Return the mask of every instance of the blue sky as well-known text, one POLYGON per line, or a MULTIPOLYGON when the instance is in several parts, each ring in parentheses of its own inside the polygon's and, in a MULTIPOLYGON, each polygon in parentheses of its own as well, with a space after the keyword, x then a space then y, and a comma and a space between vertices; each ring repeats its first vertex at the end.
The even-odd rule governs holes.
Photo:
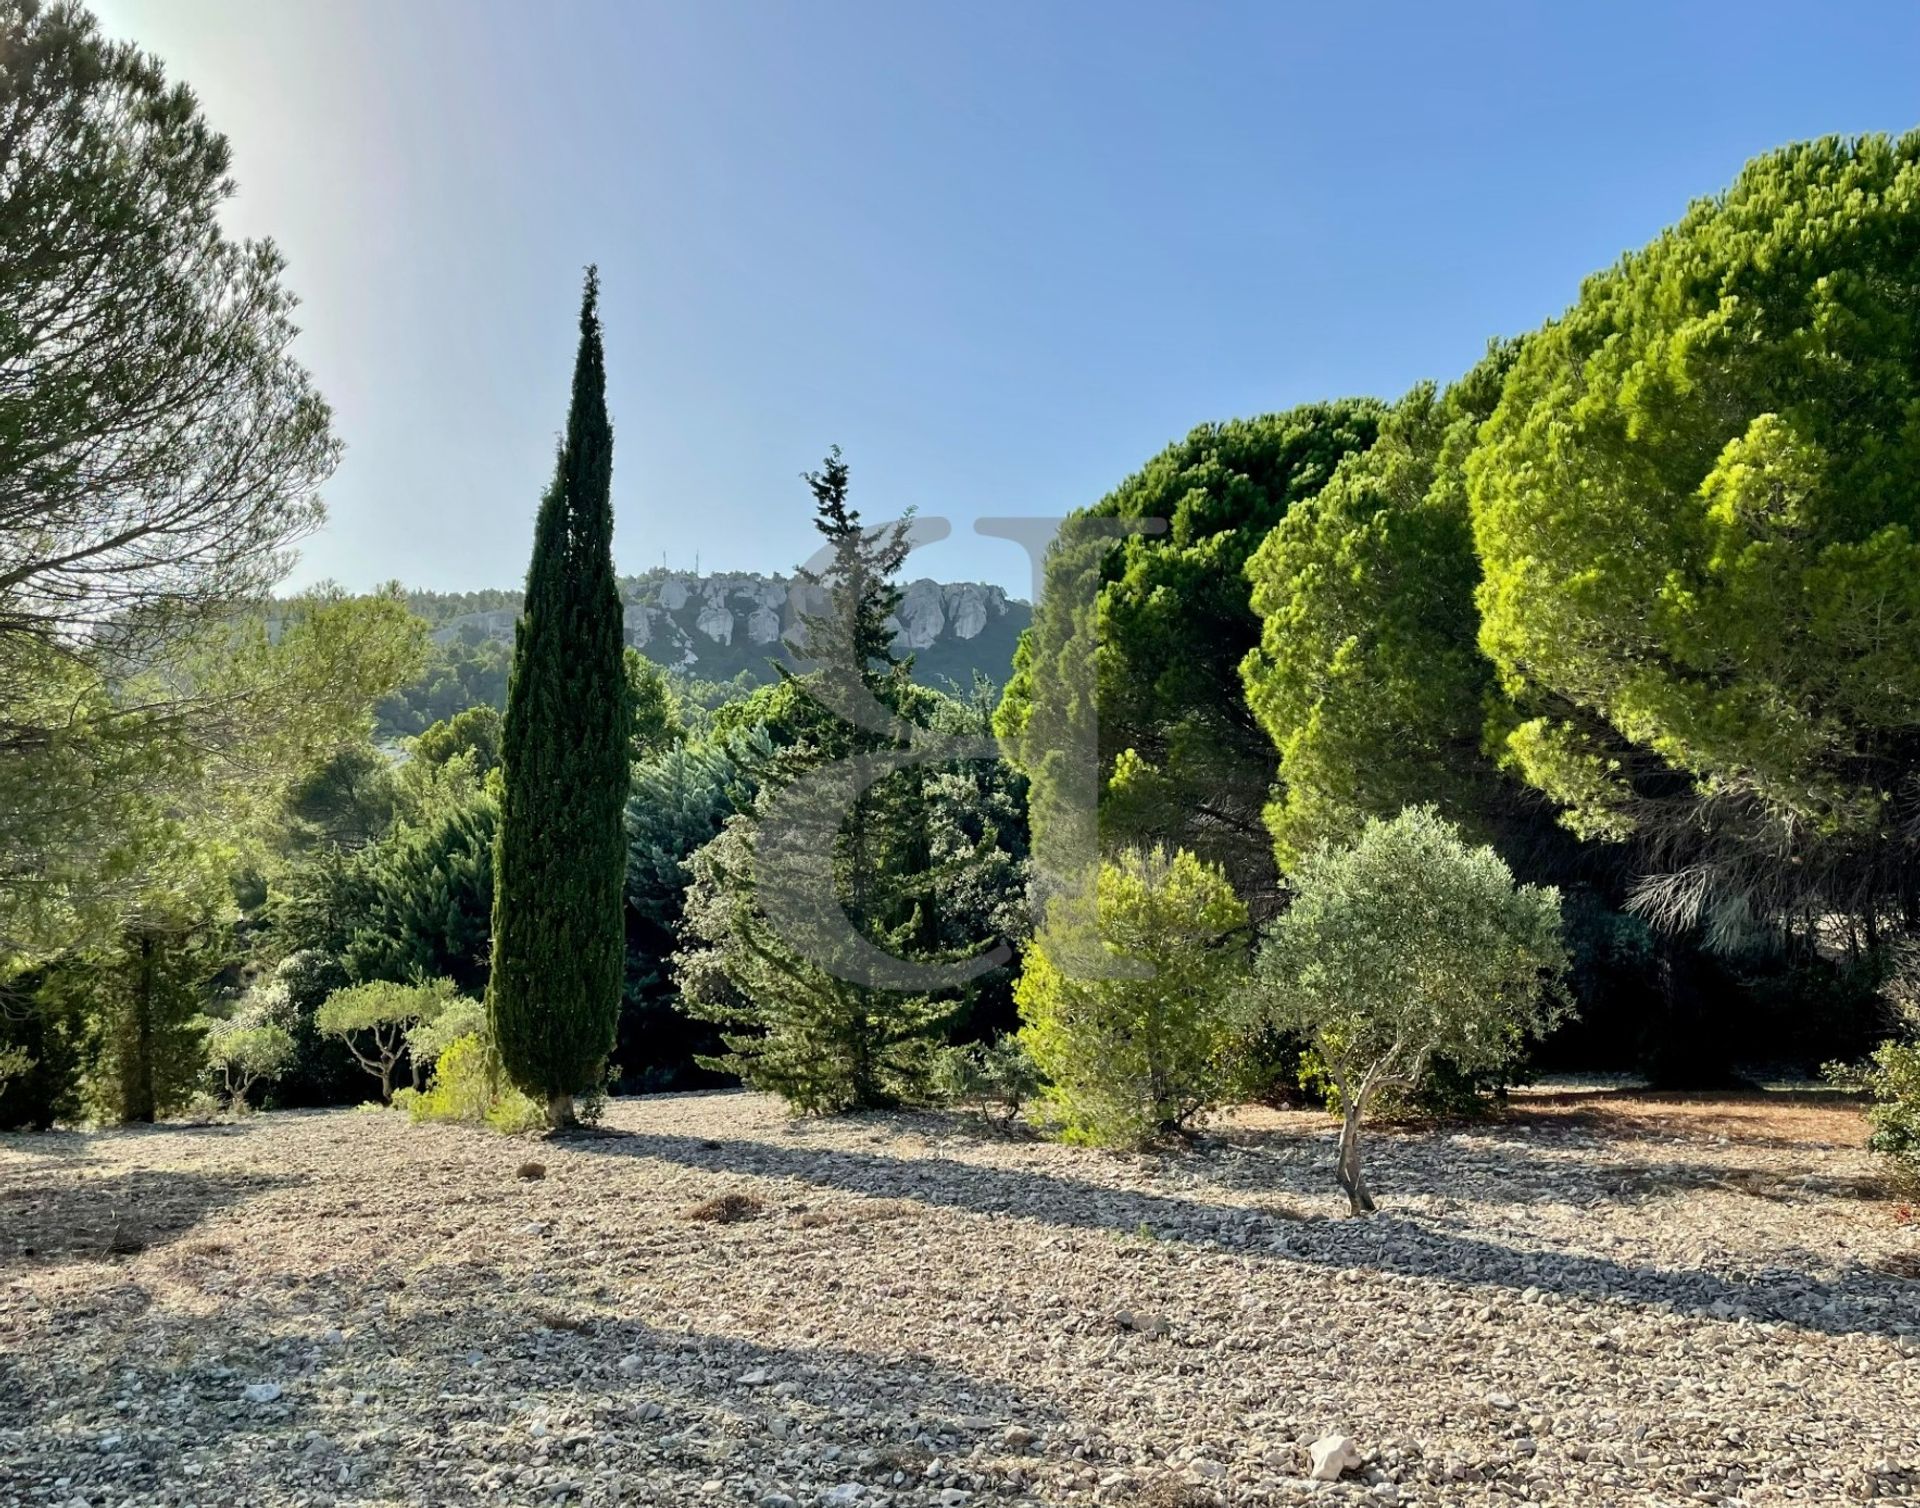
POLYGON ((1103 5, 580 0, 553 7, 479 0, 96 0, 106 29, 156 51, 233 141, 240 188, 233 227, 278 241, 303 304, 300 351, 334 406, 347 453, 295 579, 455 588, 518 584, 564 411, 581 265, 603 268, 620 568, 789 569, 813 547, 800 473, 837 441, 851 460, 857 503, 875 521, 908 505, 954 521, 953 538, 915 555, 909 572, 1028 588, 1024 557, 969 530, 976 516, 1055 513, 1092 501, 1193 424, 1349 393, 1391 394, 1465 369, 1492 335, 1523 330, 1566 307, 1581 280, 1729 181, 1747 157, 1794 138, 1920 127, 1920 5, 1772 5, 1103 5))

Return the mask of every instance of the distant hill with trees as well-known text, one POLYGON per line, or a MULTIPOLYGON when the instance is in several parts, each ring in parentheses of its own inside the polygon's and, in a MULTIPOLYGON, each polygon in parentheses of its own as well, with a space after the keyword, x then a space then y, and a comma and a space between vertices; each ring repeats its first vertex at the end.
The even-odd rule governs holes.
MULTIPOLYGON (((749 573, 697 574, 659 570, 620 578, 625 644, 689 681, 739 684, 743 690, 775 679, 774 663, 802 669, 784 642, 803 635, 802 615, 820 610, 815 591, 795 577, 749 573)), ((406 591, 407 604, 430 625, 433 648, 423 674, 381 706, 381 730, 392 735, 411 734, 474 705, 504 706, 508 655, 522 600, 519 590, 487 589, 452 593, 406 591)), ((978 673, 1000 686, 1009 679, 1017 639, 1032 620, 1032 608, 998 587, 979 583, 943 583, 924 578, 905 585, 894 621, 896 653, 913 656, 913 676, 921 685, 969 687, 978 673)))

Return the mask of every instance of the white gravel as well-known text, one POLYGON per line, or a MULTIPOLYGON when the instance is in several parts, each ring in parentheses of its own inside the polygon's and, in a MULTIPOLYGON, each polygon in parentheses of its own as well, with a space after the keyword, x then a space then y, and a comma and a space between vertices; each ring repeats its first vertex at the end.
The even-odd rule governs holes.
POLYGON ((266 1115, 237 1126, 0 1137, 0 1503, 43 1505, 859 1504, 861 1508, 1056 1503, 1314 1503, 1819 1504, 1920 1494, 1920 1280, 1920 1236, 1879 1191, 1852 1112, 1820 1108, 1743 1125, 1646 1106, 1620 1119, 1531 1109, 1507 1124, 1373 1141, 1379 1216, 1340 1220, 1324 1117, 1255 1113, 1175 1156, 1125 1157, 995 1137, 937 1115, 794 1122, 759 1096, 716 1094, 615 1102, 605 1138, 545 1144, 349 1111, 266 1115), (1352 1436, 1362 1464, 1336 1484, 1310 1481, 1307 1446, 1334 1432, 1352 1436), (688 1220, 692 1206, 729 1192, 754 1196, 761 1212, 731 1223, 688 1220))

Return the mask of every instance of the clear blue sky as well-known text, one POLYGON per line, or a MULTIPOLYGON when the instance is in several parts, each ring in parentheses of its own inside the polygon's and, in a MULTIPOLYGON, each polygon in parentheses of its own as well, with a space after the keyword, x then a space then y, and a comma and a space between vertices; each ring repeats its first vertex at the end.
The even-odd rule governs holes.
POLYGON ((799 473, 840 442, 870 520, 908 505, 955 520, 955 537, 914 557, 912 573, 1028 584, 1022 557, 969 531, 975 516, 1056 512, 1091 501, 1193 424, 1350 392, 1389 395, 1467 367, 1492 334, 1520 331, 1563 309, 1582 279, 1730 180, 1746 157, 1793 139, 1920 126, 1920 5, 1417 5, 877 3, 498 3, 488 0, 97 0, 106 28, 157 51, 235 144, 238 230, 277 239, 303 302, 301 352, 335 407, 347 457, 327 491, 333 516, 295 578, 453 588, 518 584, 565 404, 580 266, 597 259, 604 275, 620 565, 787 570, 813 546, 799 473))

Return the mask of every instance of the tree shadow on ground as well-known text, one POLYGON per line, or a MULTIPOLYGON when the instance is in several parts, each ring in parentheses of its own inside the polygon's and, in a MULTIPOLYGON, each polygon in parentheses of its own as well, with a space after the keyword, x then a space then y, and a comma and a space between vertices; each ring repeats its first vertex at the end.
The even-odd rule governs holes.
MULTIPOLYGON (((325 1345, 242 1307, 171 1311, 159 1320, 165 1333, 126 1348, 114 1371, 116 1387, 168 1398, 192 1422, 196 1445, 222 1454, 240 1449, 256 1477, 296 1487, 305 1478, 317 1495, 443 1504, 498 1503, 500 1493, 445 1469, 451 1457, 442 1450, 364 1452, 354 1441, 390 1404, 384 1385, 455 1400, 452 1417, 516 1425, 517 1457, 488 1449, 486 1461, 547 1467, 586 1478, 612 1470, 644 1494, 629 1501, 692 1501, 713 1477, 742 1467, 758 1479, 749 1502, 774 1490, 778 1444, 803 1429, 834 1451, 816 1455, 810 1492, 848 1481, 879 1482, 900 1471, 915 1486, 936 1457, 956 1462, 1011 1423, 1042 1432, 1061 1421, 1057 1407, 925 1355, 888 1355, 826 1346, 773 1344, 598 1315, 567 1315, 510 1289, 453 1295, 418 1307, 401 1328, 363 1322, 341 1341, 325 1345), (257 1376, 281 1382, 281 1393, 262 1406, 235 1407, 241 1384, 257 1376), (739 1441, 768 1436, 755 1461, 733 1462, 739 1441), (382 1369, 388 1355, 406 1358, 404 1375, 382 1369), (532 1450, 536 1437, 553 1443, 551 1455, 532 1450), (643 1495, 660 1484, 674 1496, 643 1495)), ((96 1379, 69 1372, 51 1391, 26 1358, 0 1368, 0 1421, 12 1404, 22 1464, 52 1465, 78 1493, 105 1486, 145 1503, 193 1489, 170 1433, 148 1437, 143 1419, 122 1419, 120 1447, 109 1455, 34 1428, 37 1414, 67 1408, 66 1388, 92 1389, 96 1379)), ((160 1314, 137 1291, 118 1310, 151 1328, 160 1314)), ((541 1500, 558 1496, 547 1480, 541 1500)))
POLYGON ((209 1213, 284 1184, 284 1178, 236 1173, 214 1174, 167 1170, 134 1170, 107 1176, 73 1179, 60 1175, 0 1189, 0 1272, 29 1265, 54 1265, 132 1255, 176 1240, 209 1213))
MULTIPOLYGON (((1206 1245, 1249 1258, 1343 1269, 1357 1267, 1408 1277, 1670 1308, 1723 1319, 1781 1320, 1833 1334, 1884 1331, 1893 1310, 1920 1321, 1920 1306, 1903 1280, 1861 1266, 1832 1281, 1781 1267, 1740 1275, 1664 1267, 1573 1252, 1522 1249, 1480 1236, 1460 1234, 1405 1214, 1382 1214, 1366 1220, 1302 1220, 1293 1214, 1175 1194, 1111 1187, 1052 1173, 984 1166, 936 1156, 909 1158, 842 1148, 810 1148, 640 1132, 589 1148, 607 1155, 653 1158, 715 1172, 785 1178, 863 1196, 908 1200, 980 1215, 1033 1219, 1053 1226, 1206 1245)), ((1297 1178, 1275 1192, 1299 1191, 1297 1178)), ((1314 1191, 1326 1192, 1321 1172, 1314 1191)))

